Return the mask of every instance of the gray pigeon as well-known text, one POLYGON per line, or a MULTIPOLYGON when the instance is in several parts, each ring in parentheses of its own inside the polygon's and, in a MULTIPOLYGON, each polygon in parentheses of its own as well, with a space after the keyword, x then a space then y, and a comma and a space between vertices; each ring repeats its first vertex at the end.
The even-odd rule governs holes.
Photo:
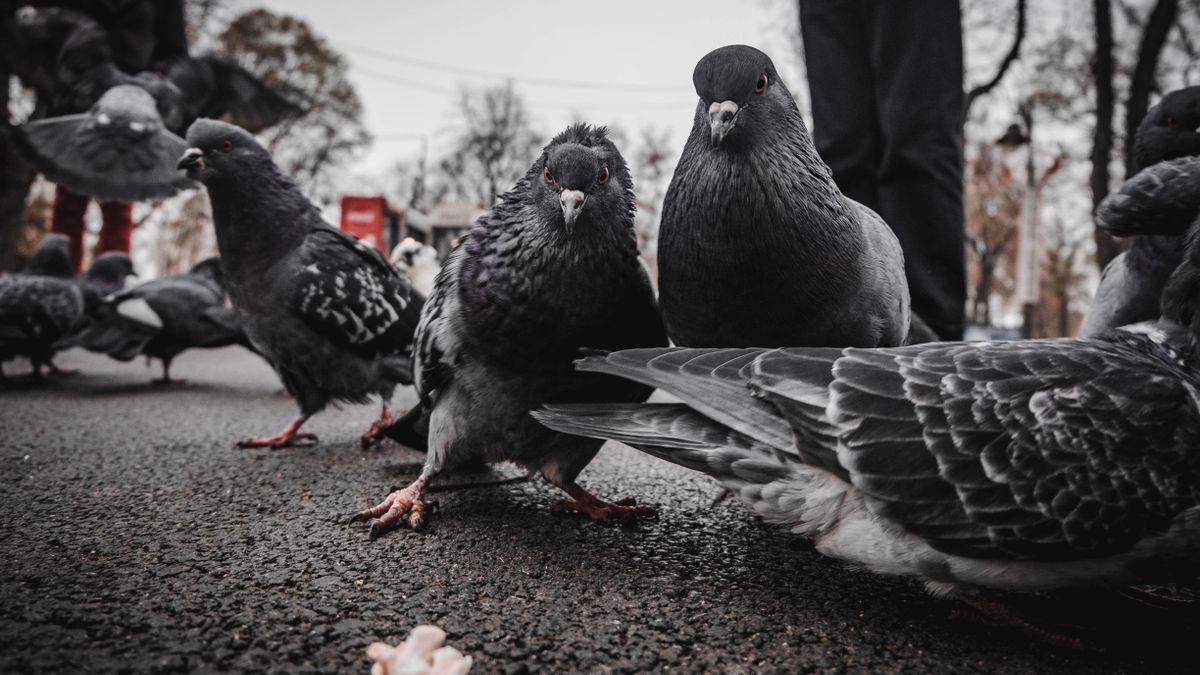
MULTIPOLYGON (((1101 203, 1096 213, 1097 224, 1118 236, 1143 235, 1135 238, 1128 251, 1117 256, 1105 267, 1095 295, 1087 311, 1079 332, 1079 337, 1091 337, 1118 326, 1154 319, 1159 316, 1159 298, 1168 278, 1183 258, 1183 242, 1176 236, 1145 235, 1151 229, 1162 229, 1162 220, 1184 221, 1178 231, 1183 232, 1197 214, 1197 209, 1180 213, 1171 195, 1178 194, 1174 181, 1190 179, 1189 175, 1167 172, 1147 181, 1140 173, 1101 203)), ((1149 111, 1139 127, 1135 141, 1135 158, 1139 167, 1145 169, 1174 158, 1200 155, 1200 85, 1169 92, 1149 111)))
POLYGON ((77 193, 118 201, 135 201, 173 196, 178 190, 196 186, 193 182, 182 177, 175 169, 175 162, 187 147, 182 139, 165 129, 153 98, 141 87, 128 84, 108 89, 88 112, 34 121, 20 126, 39 169, 51 180, 77 193))
POLYGON ((333 401, 366 403, 373 394, 383 399, 381 418, 362 437, 364 445, 374 442, 391 417, 389 401, 397 384, 412 382, 409 354, 423 298, 412 290, 406 278, 374 248, 323 222, 318 210, 272 160, 269 153, 245 129, 206 118, 193 123, 186 137, 190 146, 177 165, 208 187, 225 285, 249 339, 279 375, 287 391, 297 400, 301 414, 274 437, 246 439, 240 447, 284 447, 316 436, 298 431, 305 420, 333 401))
POLYGON ((89 269, 79 277, 66 279, 49 276, 22 274, 0 277, 0 363, 21 356, 29 358, 33 365, 33 375, 40 379, 44 365, 57 374, 62 372, 52 361, 56 352, 68 345, 73 334, 87 326, 87 313, 96 307, 104 296, 120 289, 133 270, 129 256, 123 253, 110 252, 97 257, 89 269))
POLYGON ((552 139, 524 176, 474 228, 446 261, 422 314, 414 360, 417 390, 429 415, 428 454, 421 475, 410 485, 389 495, 382 503, 359 514, 356 519, 378 518, 371 527, 372 539, 400 521, 416 529, 424 522, 426 485, 442 470, 474 461, 512 461, 566 491, 572 500, 556 503, 556 508, 577 511, 599 520, 628 520, 653 509, 629 500, 608 503, 585 490, 575 479, 601 448, 602 442, 553 433, 536 423, 528 413, 547 402, 643 401, 651 388, 609 377, 575 373, 572 364, 582 348, 609 349, 668 344, 649 278, 639 259, 633 227, 634 195, 628 167, 604 127, 573 125, 552 139))
POLYGON ((73 267, 69 252, 69 238, 65 235, 58 233, 49 233, 42 238, 34 254, 21 272, 23 274, 55 277, 60 278, 69 278, 73 276, 73 267))
POLYGON ((582 371, 617 375, 676 395, 683 403, 552 406, 535 416, 556 431, 625 442, 650 454, 715 477, 763 518, 814 539, 819 552, 875 572, 916 577, 939 596, 966 586, 1031 591, 1073 587, 1148 583, 1194 578, 1200 559, 1200 385, 1196 361, 1189 355, 1196 336, 1178 324, 1136 331, 1122 329, 1091 339, 948 343, 872 349, 722 349, 631 350, 581 360, 582 371))
POLYGON ((875 212, 840 193, 826 164, 818 157, 796 104, 769 57, 753 47, 737 45, 719 48, 699 60, 692 77, 699 98, 693 127, 665 197, 658 244, 660 300, 668 331, 675 344, 690 346, 890 346, 903 344, 910 331, 910 302, 902 251, 893 232, 875 212))
POLYGON ((162 377, 154 382, 161 384, 181 382, 170 377, 169 370, 173 359, 185 350, 193 348, 215 348, 238 344, 252 348, 232 309, 226 306, 226 296, 219 259, 213 256, 198 263, 188 272, 153 280, 107 297, 98 309, 91 313, 91 325, 75 342, 88 349, 125 362, 141 354, 162 360, 162 377))

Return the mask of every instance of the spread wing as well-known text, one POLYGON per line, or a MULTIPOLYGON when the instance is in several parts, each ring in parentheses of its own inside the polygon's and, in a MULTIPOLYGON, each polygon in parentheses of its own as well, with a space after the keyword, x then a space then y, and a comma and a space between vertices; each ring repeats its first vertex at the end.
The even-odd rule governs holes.
POLYGON ((193 105, 192 116, 222 119, 256 133, 303 112, 303 108, 253 74, 231 61, 211 55, 182 59, 173 64, 167 77, 182 90, 193 105))
POLYGON ((299 268, 290 307, 326 337, 355 352, 370 357, 389 354, 406 354, 410 348, 423 301, 400 272, 390 265, 377 250, 347 234, 331 227, 320 226, 313 229, 297 253, 299 268))
POLYGON ((1178 486, 1197 485, 1196 467, 1184 450, 1200 446, 1196 388, 1185 381, 1169 353, 1146 337, 1129 335, 1094 341, 1054 340, 878 350, 850 350, 834 365, 829 417, 841 427, 838 458, 874 510, 946 552, 973 557, 1052 560, 1091 557, 1125 551, 1148 532, 1165 527, 1173 516, 1200 497, 1178 486))
POLYGON ((51 180, 79 193, 104 199, 135 201, 172 196, 180 189, 194 186, 193 182, 180 175, 174 165, 187 147, 185 141, 164 128, 152 98, 144 90, 132 85, 121 85, 108 90, 88 113, 39 120, 22 125, 23 134, 40 170, 51 180))

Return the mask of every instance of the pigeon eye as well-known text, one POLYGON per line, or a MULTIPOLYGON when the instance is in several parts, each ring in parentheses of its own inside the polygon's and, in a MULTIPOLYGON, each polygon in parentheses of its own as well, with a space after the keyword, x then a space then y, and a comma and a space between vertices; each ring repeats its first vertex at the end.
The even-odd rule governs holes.
POLYGON ((1173 128, 1178 126, 1178 121, 1175 117, 1168 116, 1166 122, 1167 122, 1167 126, 1173 128))
POLYGON ((555 181, 550 172, 549 168, 546 166, 543 173, 543 179, 547 185, 554 185, 555 181))
POLYGON ((760 94, 764 93, 768 86, 768 77, 765 73, 760 75, 756 83, 754 90, 756 94, 760 94))
POLYGON ((232 144, 230 140, 225 140, 222 145, 222 150, 227 152, 231 150, 232 148, 232 144))
POLYGON ((602 166, 599 176, 599 182, 601 185, 606 184, 609 178, 609 171, 607 166, 602 166))

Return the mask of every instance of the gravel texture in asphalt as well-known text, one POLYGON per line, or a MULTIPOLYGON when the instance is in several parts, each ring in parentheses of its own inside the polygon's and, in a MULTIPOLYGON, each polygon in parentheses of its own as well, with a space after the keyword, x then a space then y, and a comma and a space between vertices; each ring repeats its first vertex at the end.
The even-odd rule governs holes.
MULTIPOLYGON (((158 672, 191 671, 368 673, 365 646, 376 640, 399 642, 417 623, 436 623, 447 631, 449 644, 476 657, 476 672, 787 672, 810 671, 1035 672, 1195 671, 1196 613, 1151 608, 1107 592, 1000 598, 1082 630, 1093 647, 1083 651, 1050 646, 1017 629, 988 625, 958 601, 930 599, 916 582, 855 571, 819 555, 801 538, 762 524, 735 501, 711 505, 718 488, 708 479, 617 445, 607 446, 580 479, 605 497, 631 496, 660 506, 660 517, 629 527, 604 526, 548 509, 559 494, 541 481, 436 494, 440 507, 421 534, 400 529, 372 543, 365 524, 347 525, 347 517, 418 474, 423 455, 392 444, 360 451, 357 437, 376 416, 377 406, 328 409, 305 426, 322 440, 315 448, 234 450, 241 437, 277 432, 296 412, 268 367, 248 352, 231 349, 183 354, 171 372, 188 383, 166 387, 149 384, 159 370, 75 351, 60 355, 59 364, 83 372, 41 384, 9 380, 0 389, 0 672, 158 672)), ((448 476, 446 482, 480 481, 518 474, 511 466, 494 473, 448 476)), ((402 390, 394 400, 400 411, 414 402, 412 390, 402 390)))

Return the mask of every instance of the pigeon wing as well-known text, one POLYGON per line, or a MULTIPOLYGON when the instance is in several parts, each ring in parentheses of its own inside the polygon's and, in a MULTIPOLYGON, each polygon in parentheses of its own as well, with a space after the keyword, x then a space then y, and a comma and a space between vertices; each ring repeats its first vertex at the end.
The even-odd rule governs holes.
POLYGON ((212 69, 214 89, 206 101, 200 116, 216 119, 224 119, 253 133, 264 130, 284 120, 301 114, 303 109, 245 69, 231 62, 211 56, 197 58, 212 69))
POLYGON ((420 296, 413 292, 406 278, 387 262, 375 249, 345 233, 330 227, 321 226, 313 229, 298 251, 298 271, 290 308, 329 339, 352 351, 368 357, 406 353, 412 341, 422 302, 420 296))
POLYGON ((1143 170, 1127 181, 1116 191, 1108 195, 1096 209, 1096 226, 1116 236, 1147 235, 1182 235, 1195 222, 1200 211, 1200 157, 1185 157, 1155 164, 1143 170))

